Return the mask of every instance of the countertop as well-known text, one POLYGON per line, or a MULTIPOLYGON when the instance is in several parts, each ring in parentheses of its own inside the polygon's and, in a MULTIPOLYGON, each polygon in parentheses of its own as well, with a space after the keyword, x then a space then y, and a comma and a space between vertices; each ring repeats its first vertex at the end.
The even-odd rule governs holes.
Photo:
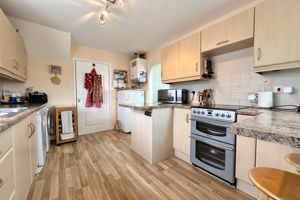
POLYGON ((144 105, 138 104, 119 104, 119 106, 124 107, 140 110, 149 110, 153 109, 170 108, 180 108, 189 109, 193 106, 195 106, 198 104, 168 104, 162 103, 164 104, 157 103, 153 103, 155 104, 142 104, 144 105))
POLYGON ((246 114, 254 116, 231 125, 231 129, 235 134, 253 138, 270 142, 277 143, 290 146, 296 148, 300 148, 300 113, 295 111, 290 111, 259 109, 246 109, 237 111, 240 114, 246 114))
POLYGON ((1 105, 0 108, 11 108, 24 107, 28 107, 28 109, 22 111, 12 116, 8 117, 0 117, 0 134, 11 127, 16 124, 20 121, 27 117, 34 112, 46 106, 46 104, 22 104, 20 105, 1 105))

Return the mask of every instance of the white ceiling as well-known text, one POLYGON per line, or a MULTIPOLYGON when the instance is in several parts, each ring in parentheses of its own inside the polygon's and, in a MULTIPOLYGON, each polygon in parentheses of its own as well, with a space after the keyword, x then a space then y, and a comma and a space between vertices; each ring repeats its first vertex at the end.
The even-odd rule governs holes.
POLYGON ((147 51, 158 47, 166 43, 192 31, 210 21, 227 13, 254 0, 124 0, 125 4, 122 8, 116 7, 112 8, 112 14, 104 27, 100 25, 98 18, 100 10, 103 8, 103 0, 0 0, 0 6, 8 16, 12 16, 32 22, 58 29, 72 34, 72 40, 82 45, 92 47, 123 54, 130 54, 137 51, 147 51))

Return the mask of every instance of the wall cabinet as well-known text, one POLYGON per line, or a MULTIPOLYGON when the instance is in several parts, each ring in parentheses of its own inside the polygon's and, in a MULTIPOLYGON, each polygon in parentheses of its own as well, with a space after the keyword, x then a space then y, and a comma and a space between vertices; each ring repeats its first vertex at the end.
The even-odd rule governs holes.
POLYGON ((203 74, 202 69, 202 64, 200 48, 200 33, 196 33, 180 41, 179 42, 179 54, 178 61, 179 59, 178 70, 178 77, 181 78, 195 77, 202 78, 199 76, 203 74))
POLYGON ((22 37, 16 31, 0 8, 0 73, 2 76, 10 78, 21 81, 26 81, 27 77, 27 56, 26 51, 22 37))
POLYGON ((282 69, 298 67, 300 66, 300 28, 299 24, 300 14, 300 1, 296 0, 283 1, 281 0, 268 0, 256 6, 255 15, 255 38, 254 47, 255 67, 255 71, 259 72, 282 69))
POLYGON ((192 35, 172 44, 166 46, 162 48, 161 53, 162 75, 162 81, 165 83, 173 83, 185 81, 198 80, 202 78, 203 71, 202 64, 200 48, 200 38, 201 34, 199 32, 192 35))
POLYGON ((173 147, 175 150, 175 155, 180 158, 184 160, 189 161, 190 151, 190 141, 191 127, 190 118, 191 116, 190 109, 188 109, 174 108, 173 119, 173 147))
POLYGON ((161 76, 161 80, 164 82, 168 82, 178 78, 178 42, 171 44, 166 46, 162 48, 161 53, 161 70, 162 68, 161 76))
POLYGON ((230 18, 208 28, 202 31, 201 44, 201 52, 211 55, 222 53, 224 53, 235 50, 248 47, 253 46, 254 26, 254 7, 245 11, 230 18))

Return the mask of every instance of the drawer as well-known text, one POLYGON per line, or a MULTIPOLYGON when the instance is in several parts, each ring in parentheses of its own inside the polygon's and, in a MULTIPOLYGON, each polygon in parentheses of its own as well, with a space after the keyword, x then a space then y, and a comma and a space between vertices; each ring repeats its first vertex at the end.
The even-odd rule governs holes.
POLYGON ((12 147, 12 128, 9 129, 1 133, 0 134, 0 159, 4 156, 7 151, 12 147))
POLYGON ((10 199, 11 196, 14 190, 14 176, 13 157, 13 151, 11 148, 0 160, 0 195, 1 199, 10 199))

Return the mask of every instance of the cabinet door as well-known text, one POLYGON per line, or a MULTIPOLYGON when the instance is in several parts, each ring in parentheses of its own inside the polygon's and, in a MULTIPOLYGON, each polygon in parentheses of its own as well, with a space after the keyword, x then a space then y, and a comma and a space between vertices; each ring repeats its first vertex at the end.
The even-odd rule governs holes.
MULTIPOLYGON (((202 32, 201 47, 201 51, 204 52, 219 48, 226 45, 235 44, 239 42, 245 42, 248 38, 253 38, 254 28, 254 8, 245 11, 232 17, 217 24, 206 29, 202 32)), ((244 46, 241 44, 236 46, 239 48, 244 46)), ((248 44, 246 41, 246 47, 248 44)))
POLYGON ((25 48, 23 40, 21 36, 14 30, 12 34, 13 34, 13 59, 16 64, 15 70, 14 71, 16 75, 23 79, 26 79, 27 73, 27 57, 25 48))
POLYGON ((30 152, 30 147, 28 135, 28 119, 26 118, 14 126, 13 125, 14 142, 15 164, 16 187, 16 191, 17 199, 20 200, 25 200, 28 194, 30 187, 31 183, 30 152))
POLYGON ((13 29, 9 21, 1 9, 0 10, 0 67, 7 70, 8 71, 12 71, 13 69, 14 64, 13 61, 13 52, 12 41, 13 39, 11 34, 13 29))
POLYGON ((260 140, 257 140, 256 164, 257 167, 268 167, 277 168, 282 170, 289 171, 294 173, 296 172, 295 168, 285 161, 284 157, 288 154, 291 153, 300 153, 300 149, 291 148, 291 147, 284 145, 268 142, 260 140))
POLYGON ((190 137, 189 137, 191 133, 191 126, 189 118, 190 118, 190 109, 186 109, 176 108, 174 109, 173 122, 173 148, 187 155, 190 155, 190 137))
POLYGON ((178 76, 179 78, 183 78, 195 76, 198 76, 202 74, 201 62, 200 57, 201 59, 200 53, 201 55, 200 48, 200 33, 196 33, 180 41, 179 42, 179 59, 178 72, 178 76))
POLYGON ((300 0, 290 0, 286 1, 278 0, 268 0, 258 5, 257 5, 255 13, 255 43, 254 47, 255 67, 259 67, 277 64, 289 63, 293 62, 300 61, 300 28, 299 24, 300 14, 300 0))
POLYGON ((249 170, 255 167, 256 146, 256 139, 242 136, 238 135, 236 139, 237 139, 236 144, 236 178, 237 178, 246 182, 250 184, 254 184, 249 180, 248 174, 249 170))
POLYGON ((38 163, 37 156, 37 138, 35 125, 36 120, 36 116, 37 115, 33 114, 29 117, 29 126, 30 126, 28 135, 30 136, 29 140, 30 146, 30 154, 31 172, 31 183, 32 183, 35 176, 35 174, 37 167, 38 163))
POLYGON ((162 72, 161 76, 163 81, 168 80, 170 80, 178 78, 178 42, 175 43, 170 45, 169 45, 163 48, 162 47, 161 56, 162 72))

